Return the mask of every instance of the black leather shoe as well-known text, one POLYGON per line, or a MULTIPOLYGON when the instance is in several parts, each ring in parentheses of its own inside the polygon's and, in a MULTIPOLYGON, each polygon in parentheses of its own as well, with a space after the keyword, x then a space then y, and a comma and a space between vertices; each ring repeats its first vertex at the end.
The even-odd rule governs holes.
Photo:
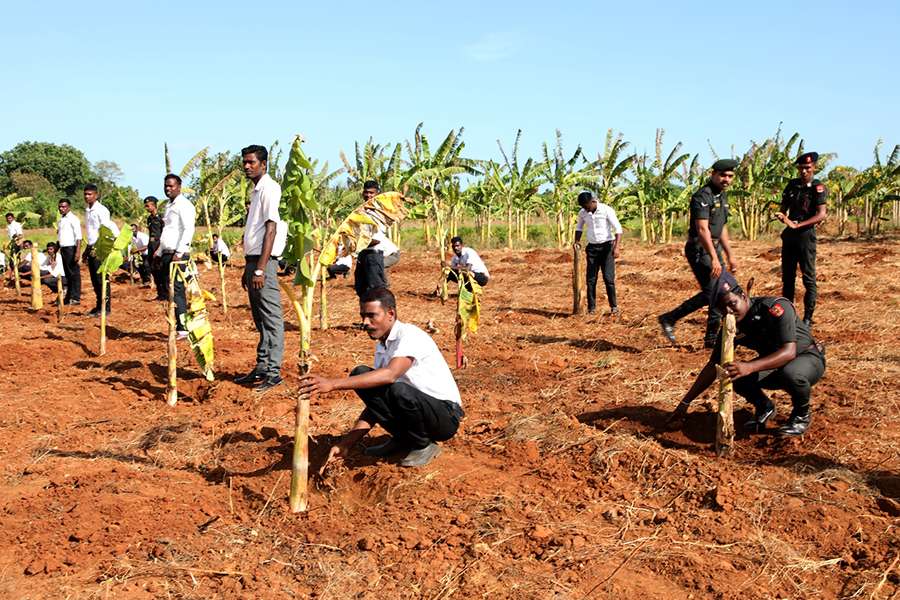
POLYGON ((259 374, 255 369, 248 374, 234 379, 234 382, 238 384, 253 383, 257 383, 261 382, 266 378, 261 374, 259 374))
POLYGON ((704 348, 707 349, 713 349, 715 346, 718 338, 705 338, 704 343, 704 348))
POLYGON ((751 433, 762 433, 765 429, 766 424, 775 416, 776 412, 774 405, 768 408, 758 408, 752 418, 743 424, 743 429, 751 433))
POLYGON ((803 435, 809 427, 811 423, 811 415, 808 414, 804 416, 794 416, 790 417, 786 425, 778 429, 777 431, 779 435, 789 437, 798 437, 803 435))
POLYGON ((254 392, 262 393, 283 383, 285 381, 279 376, 273 376, 271 377, 266 377, 258 387, 254 388, 254 392))
POLYGON ((813 325, 813 322, 811 318, 805 318, 803 319, 802 320, 803 324, 807 327, 807 329, 811 330, 813 325))
POLYGON ((676 344, 678 343, 676 338, 674 334, 674 323, 669 321, 663 316, 659 316, 658 321, 662 329, 664 335, 671 343, 676 344))

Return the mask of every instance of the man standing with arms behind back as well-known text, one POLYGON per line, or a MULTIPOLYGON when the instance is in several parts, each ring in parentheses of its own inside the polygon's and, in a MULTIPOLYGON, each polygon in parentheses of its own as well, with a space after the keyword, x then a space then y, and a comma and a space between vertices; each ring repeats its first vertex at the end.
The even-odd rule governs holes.
POLYGON ((277 257, 283 253, 286 244, 287 224, 280 219, 279 208, 282 188, 267 173, 268 150, 258 145, 252 145, 241 150, 244 173, 254 184, 244 232, 244 245, 246 256, 246 264, 241 286, 247 290, 253 319, 260 336, 257 348, 257 364, 251 372, 235 379, 235 383, 259 383, 253 391, 264 392, 282 383, 280 372, 284 349, 284 326, 280 291, 277 279, 278 265, 277 257))
POLYGON ((817 167, 818 153, 810 152, 800 156, 796 162, 800 177, 789 182, 783 193, 781 209, 775 216, 787 226, 781 235, 783 243, 782 254, 782 272, 783 286, 782 295, 793 303, 795 293, 796 270, 799 265, 805 290, 803 322, 808 328, 812 328, 812 319, 817 299, 817 288, 815 266, 817 243, 815 225, 827 219, 827 194, 825 185, 814 176, 817 167))
POLYGON ((622 228, 613 209, 609 206, 596 201, 590 191, 584 191, 578 194, 577 200, 581 208, 578 214, 575 232, 575 245, 579 246, 583 230, 587 231, 587 246, 586 250, 587 266, 586 276, 588 309, 590 316, 596 313, 596 289, 598 270, 602 273, 610 309, 613 316, 621 314, 617 304, 615 285, 615 261, 620 255, 622 228))
POLYGON ((709 182, 693 195, 690 202, 690 226, 684 252, 697 281, 702 290, 675 309, 658 317, 663 333, 670 342, 677 343, 674 333, 674 325, 680 319, 705 306, 709 308, 704 345, 708 349, 714 347, 721 321, 721 314, 718 308, 709 304, 710 294, 723 270, 723 249, 734 274, 738 271, 738 264, 731 248, 726 225, 729 211, 727 192, 732 183, 738 162, 732 159, 721 159, 712 165, 712 176, 709 182))
POLYGON ((71 206, 68 199, 59 200, 58 206, 61 216, 58 222, 58 242, 67 286, 64 301, 64 305, 80 305, 81 285, 81 274, 80 270, 81 248, 83 237, 79 218, 71 212, 71 206))
MULTIPOLYGON (((165 209, 164 225, 157 255, 153 257, 153 267, 160 271, 167 290, 169 286, 169 278, 174 277, 173 285, 176 321, 176 339, 180 341, 188 339, 188 332, 183 321, 187 306, 184 280, 169 269, 173 261, 181 261, 190 259, 190 248, 195 228, 196 209, 181 193, 181 178, 174 174, 167 174, 164 180, 164 192, 169 200, 165 209)), ((176 269, 183 273, 182 265, 176 265, 176 269)))
POLYGON ((145 208, 148 212, 147 223, 147 233, 148 237, 147 252, 148 259, 151 264, 151 272, 156 289, 157 294, 156 301, 164 301, 168 299, 168 291, 165 286, 165 280, 160 270, 152 267, 152 259, 156 256, 160 243, 163 226, 163 222, 162 218, 158 213, 158 199, 153 196, 147 196, 144 201, 145 208))

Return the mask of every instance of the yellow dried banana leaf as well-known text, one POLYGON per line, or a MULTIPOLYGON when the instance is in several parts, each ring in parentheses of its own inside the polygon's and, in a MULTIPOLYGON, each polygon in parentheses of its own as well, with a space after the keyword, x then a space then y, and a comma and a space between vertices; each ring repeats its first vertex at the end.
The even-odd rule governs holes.
POLYGON ((333 264, 336 259, 364 249, 368 246, 375 233, 381 228, 386 228, 405 217, 410 212, 403 202, 407 200, 401 193, 394 191, 380 194, 360 205, 340 224, 333 235, 325 244, 319 257, 319 263, 325 266, 333 264), (343 248, 338 252, 339 247, 343 248))

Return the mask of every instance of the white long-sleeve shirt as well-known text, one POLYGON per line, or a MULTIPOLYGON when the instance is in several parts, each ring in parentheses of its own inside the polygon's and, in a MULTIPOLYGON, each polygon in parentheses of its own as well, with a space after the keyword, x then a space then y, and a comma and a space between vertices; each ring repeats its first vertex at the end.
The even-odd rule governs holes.
POLYGON ((118 234, 118 227, 112 223, 109 210, 98 201, 86 209, 85 217, 87 234, 87 243, 92 246, 96 243, 99 237, 99 232, 102 225, 113 225, 115 233, 118 234))
POLYGON ((64 216, 61 216, 58 222, 58 242, 61 247, 76 246, 78 241, 83 239, 80 220, 77 216, 70 212, 64 216))
POLYGON ((163 230, 160 241, 160 247, 163 251, 172 250, 179 255, 189 254, 195 228, 196 208, 181 194, 180 194, 166 204, 163 230))

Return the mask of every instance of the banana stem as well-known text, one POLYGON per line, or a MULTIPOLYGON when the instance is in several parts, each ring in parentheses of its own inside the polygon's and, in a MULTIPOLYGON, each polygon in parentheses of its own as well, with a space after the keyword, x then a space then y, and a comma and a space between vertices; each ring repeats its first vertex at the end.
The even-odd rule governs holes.
POLYGON ((169 286, 168 295, 167 318, 169 326, 167 350, 168 358, 168 376, 166 396, 166 401, 169 406, 174 406, 177 402, 178 395, 177 388, 177 358, 176 325, 174 290, 175 266, 173 261, 169 266, 169 286))

